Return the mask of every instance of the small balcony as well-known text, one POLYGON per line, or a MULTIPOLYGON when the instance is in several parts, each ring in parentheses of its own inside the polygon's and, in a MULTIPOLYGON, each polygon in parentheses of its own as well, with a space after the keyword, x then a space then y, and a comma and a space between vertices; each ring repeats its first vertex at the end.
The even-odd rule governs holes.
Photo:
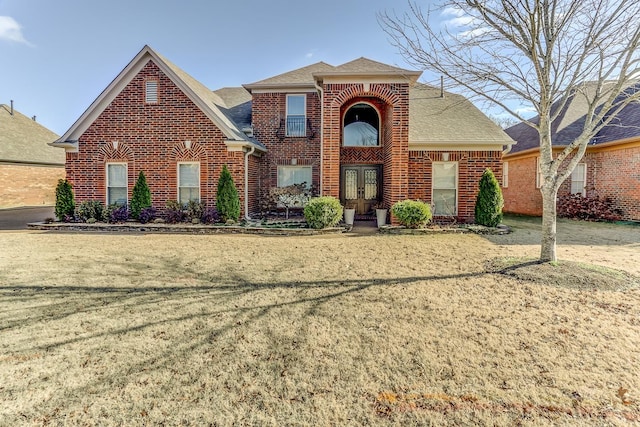
POLYGON ((313 138, 315 134, 312 128, 310 120, 303 116, 299 116, 289 115, 286 119, 282 119, 279 128, 276 133, 279 139, 294 137, 304 137, 313 138))

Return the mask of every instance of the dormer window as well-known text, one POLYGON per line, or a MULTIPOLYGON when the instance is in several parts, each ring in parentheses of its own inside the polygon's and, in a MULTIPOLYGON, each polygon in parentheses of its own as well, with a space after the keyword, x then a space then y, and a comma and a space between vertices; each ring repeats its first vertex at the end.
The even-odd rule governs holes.
POLYGON ((306 136, 306 95, 302 94, 303 95, 287 95, 286 115, 286 137, 302 137, 306 136))
POLYGON ((158 82, 154 80, 152 81, 146 81, 145 84, 145 99, 146 103, 158 103, 158 82))

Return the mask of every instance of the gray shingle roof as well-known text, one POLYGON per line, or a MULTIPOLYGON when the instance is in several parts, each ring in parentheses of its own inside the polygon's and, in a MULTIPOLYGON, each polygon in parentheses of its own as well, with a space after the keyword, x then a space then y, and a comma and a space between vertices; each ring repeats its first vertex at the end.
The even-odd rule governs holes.
MULTIPOLYGON (((585 94, 579 93, 572 97, 564 109, 552 124, 552 146, 565 146, 574 141, 581 133, 586 119, 587 105, 587 99, 593 94, 594 83, 588 83, 584 86, 586 89, 585 94)), ((596 145, 640 136, 640 103, 632 102, 620 111, 609 125, 601 129, 592 140, 591 145, 596 145)), ((511 154, 539 147, 539 136, 537 131, 522 121, 504 131, 519 143, 513 147, 511 154)), ((636 84, 627 88, 627 90, 635 91, 640 90, 640 84, 636 84)), ((539 117, 535 116, 530 121, 538 124, 539 117)), ((554 112, 557 108, 557 103, 552 107, 554 112)))
POLYGON ((65 153, 61 150, 46 145, 58 139, 58 135, 26 116, 16 111, 11 115, 9 106, 2 104, 0 108, 0 161, 40 164, 64 165, 65 159, 65 153))
POLYGON ((418 83, 410 88, 409 111, 409 144, 422 142, 431 143, 501 143, 507 145, 514 143, 506 133, 468 100, 463 96, 447 92, 441 97, 440 88, 418 83))
POLYGON ((320 62, 287 72, 249 84, 243 85, 244 87, 249 88, 270 87, 287 85, 296 86, 309 86, 313 87, 315 84, 313 73, 327 71, 331 71, 335 69, 335 67, 323 62, 320 62))

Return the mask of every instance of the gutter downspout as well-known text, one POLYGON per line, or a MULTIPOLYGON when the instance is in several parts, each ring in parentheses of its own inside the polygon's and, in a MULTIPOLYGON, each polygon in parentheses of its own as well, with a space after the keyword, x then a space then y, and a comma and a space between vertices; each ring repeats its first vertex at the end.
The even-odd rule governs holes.
POLYGON ((248 164, 248 160, 249 156, 255 152, 255 146, 252 145, 250 150, 245 153, 244 164, 244 208, 245 214, 244 216, 247 221, 251 220, 248 213, 248 205, 249 207, 248 199, 249 191, 248 186, 249 188, 248 164))
POLYGON ((320 137, 320 158, 319 181, 319 191, 318 195, 322 197, 323 177, 323 148, 324 144, 323 137, 324 113, 324 109, 323 90, 322 88, 314 78, 314 83, 320 97, 321 109, 320 137))

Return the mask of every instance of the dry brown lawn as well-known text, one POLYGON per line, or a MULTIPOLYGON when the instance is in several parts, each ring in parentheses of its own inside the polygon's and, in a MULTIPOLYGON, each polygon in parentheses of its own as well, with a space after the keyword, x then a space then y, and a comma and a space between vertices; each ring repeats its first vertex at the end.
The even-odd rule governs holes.
POLYGON ((628 425, 640 422, 640 227, 559 222, 559 256, 568 263, 544 267, 526 264, 538 251, 538 225, 530 220, 511 218, 515 233, 504 236, 450 235, 399 236, 346 234, 308 237, 273 237, 238 235, 173 235, 0 232, 0 425, 410 425, 628 425), (590 271, 599 279, 589 283, 590 271))

